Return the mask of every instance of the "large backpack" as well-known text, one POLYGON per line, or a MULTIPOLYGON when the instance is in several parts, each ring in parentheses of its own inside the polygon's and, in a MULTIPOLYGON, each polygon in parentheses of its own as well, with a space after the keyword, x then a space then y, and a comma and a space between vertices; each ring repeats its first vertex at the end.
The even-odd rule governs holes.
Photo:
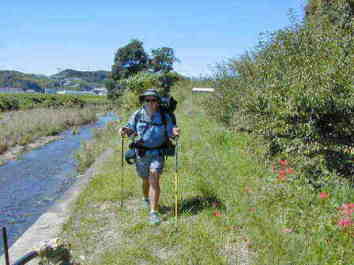
POLYGON ((167 96, 165 97, 161 97, 160 106, 160 111, 163 113, 168 113, 171 117, 172 121, 175 126, 177 125, 176 117, 174 113, 176 109, 178 102, 171 96, 167 96))

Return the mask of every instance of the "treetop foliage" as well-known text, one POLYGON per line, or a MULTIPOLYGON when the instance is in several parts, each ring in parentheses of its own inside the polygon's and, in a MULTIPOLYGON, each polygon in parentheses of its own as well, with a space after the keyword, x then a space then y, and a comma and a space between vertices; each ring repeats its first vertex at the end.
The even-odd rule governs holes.
POLYGON ((314 22, 314 20, 319 19, 323 23, 324 17, 328 17, 332 23, 348 23, 353 19, 354 15, 354 0, 310 0, 308 4, 306 5, 305 10, 305 19, 309 21, 314 22))
POLYGON ((168 47, 157 48, 152 50, 151 55, 146 53, 143 46, 143 42, 133 39, 126 45, 118 49, 115 55, 114 59, 114 63, 112 66, 112 78, 117 81, 121 79, 128 78, 140 72, 144 71, 148 71, 156 73, 159 72, 167 73, 173 70, 173 63, 179 60, 175 57, 173 49, 168 47))
POLYGON ((149 64, 150 64, 149 68, 151 68, 153 72, 165 72, 165 73, 169 72, 173 70, 173 63, 179 60, 175 57, 174 52, 172 48, 164 47, 161 48, 155 49, 152 50, 152 55, 149 64))
POLYGON ((143 42, 133 39, 126 45, 118 49, 114 58, 114 63, 112 66, 112 80, 106 82, 106 87, 108 91, 108 98, 111 100, 116 100, 123 94, 124 90, 128 90, 133 93, 138 94, 144 90, 153 87, 159 89, 162 94, 167 95, 169 92, 172 85, 178 80, 182 79, 183 77, 173 71, 173 64, 178 61, 172 48, 166 47, 157 48, 152 50, 150 55, 146 53, 143 46, 143 42))
POLYGON ((135 39, 125 46, 118 49, 115 55, 114 59, 114 63, 112 67, 112 79, 118 80, 123 78, 127 78, 130 76, 146 69, 148 61, 148 56, 144 49, 143 44, 144 43, 140 41, 135 39))

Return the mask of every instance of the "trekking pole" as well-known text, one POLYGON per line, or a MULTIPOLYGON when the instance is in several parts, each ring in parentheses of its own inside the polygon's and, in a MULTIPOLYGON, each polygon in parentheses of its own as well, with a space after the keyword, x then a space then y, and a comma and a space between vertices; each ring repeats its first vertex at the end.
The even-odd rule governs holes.
POLYGON ((121 197, 120 206, 123 207, 123 184, 125 172, 124 167, 124 137, 122 134, 121 139, 121 172, 122 170, 121 175, 121 182, 120 180, 121 188, 121 197))
POLYGON ((7 238, 7 234, 6 227, 2 227, 3 240, 4 248, 5 259, 6 265, 10 265, 9 256, 8 243, 7 238))
POLYGON ((176 142, 175 159, 175 214, 176 226, 178 223, 178 181, 179 183, 178 174, 178 137, 177 135, 176 142))

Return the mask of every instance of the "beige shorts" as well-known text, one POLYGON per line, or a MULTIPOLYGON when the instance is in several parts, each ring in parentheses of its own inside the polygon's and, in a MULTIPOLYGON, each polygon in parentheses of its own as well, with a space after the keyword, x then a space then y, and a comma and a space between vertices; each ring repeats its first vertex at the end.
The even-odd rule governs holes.
POLYGON ((150 174, 151 171, 155 171, 161 174, 163 170, 164 164, 164 157, 162 156, 151 156, 145 155, 147 156, 137 158, 136 163, 136 170, 138 175, 142 178, 147 178, 150 174))

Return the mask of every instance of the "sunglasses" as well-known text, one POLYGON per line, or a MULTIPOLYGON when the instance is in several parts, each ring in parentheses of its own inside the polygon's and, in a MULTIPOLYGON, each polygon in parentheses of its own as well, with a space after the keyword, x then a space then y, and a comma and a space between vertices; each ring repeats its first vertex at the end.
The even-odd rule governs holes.
POLYGON ((157 99, 146 99, 145 102, 148 103, 153 102, 157 102, 157 99))

